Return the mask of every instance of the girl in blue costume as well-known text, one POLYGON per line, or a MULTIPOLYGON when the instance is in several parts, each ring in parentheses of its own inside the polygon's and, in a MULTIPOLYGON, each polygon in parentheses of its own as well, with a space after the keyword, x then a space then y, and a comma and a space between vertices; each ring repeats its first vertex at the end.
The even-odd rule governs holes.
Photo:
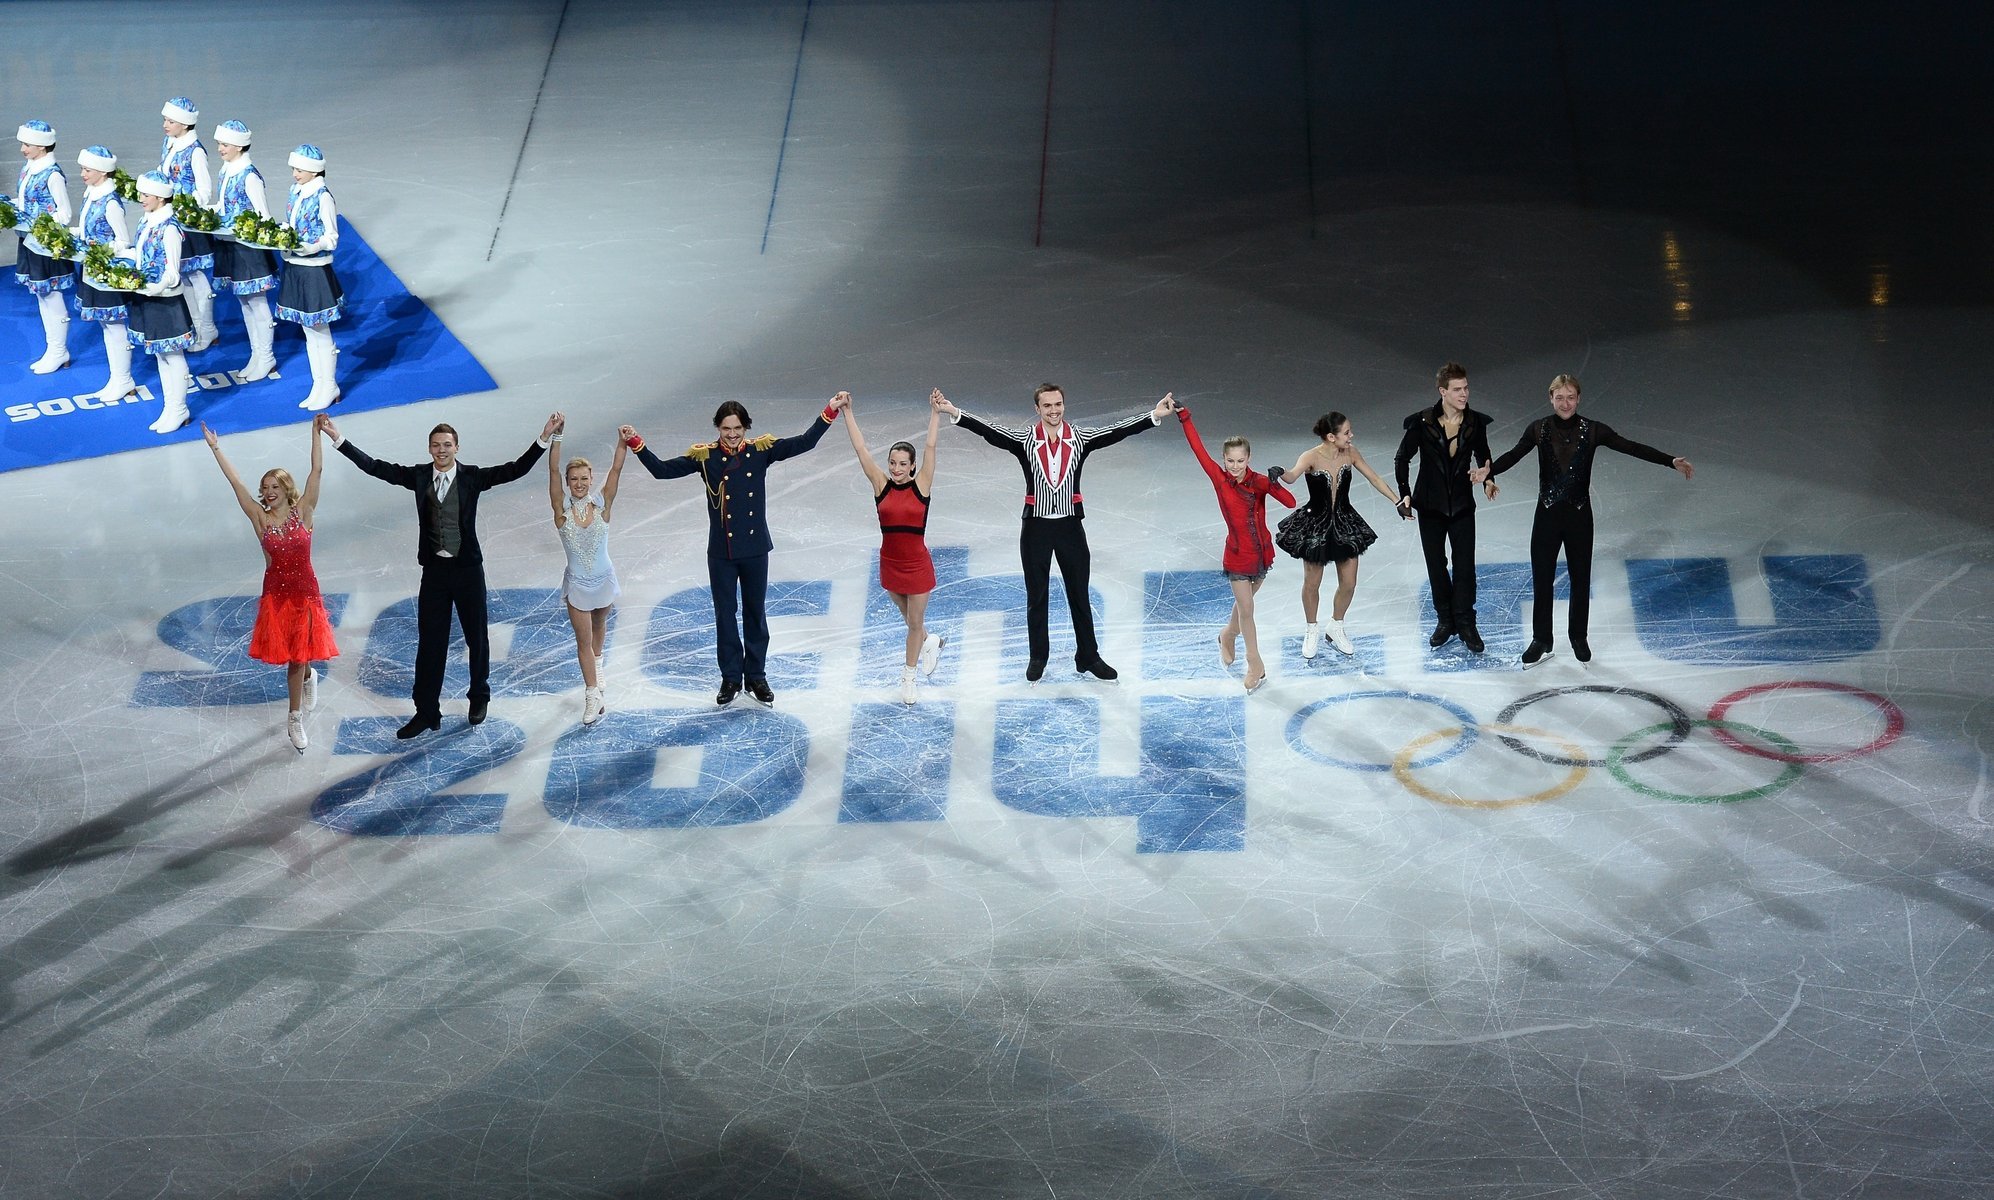
MULTIPOLYGON (((65 177, 55 157, 56 133, 46 121, 30 120, 18 128, 20 150, 25 162, 19 177, 15 206, 23 222, 30 223, 43 214, 51 214, 66 227, 73 220, 65 177)), ((29 248, 23 238, 16 264, 17 280, 36 297, 45 336, 45 352, 30 368, 35 374, 48 374, 70 364, 67 340, 69 317, 61 292, 72 289, 75 275, 69 263, 40 254, 29 248)))
MULTIPOLYGON (((87 245, 109 245, 118 258, 132 258, 132 237, 129 219, 112 177, 118 160, 105 146, 91 145, 79 155, 78 162, 85 189, 76 234, 87 245)), ((86 277, 76 283, 76 306, 79 319, 100 324, 110 373, 107 384, 95 396, 105 404, 116 403, 137 389, 131 370, 131 345, 128 335, 128 311, 124 293, 102 291, 90 285, 86 277)))
POLYGON ((336 350, 329 325, 340 317, 343 291, 331 264, 338 239, 337 210, 324 180, 325 154, 317 145, 302 144, 288 156, 294 182, 290 195, 287 223, 297 232, 298 248, 284 252, 285 267, 278 297, 277 318, 298 323, 304 335, 314 385, 300 407, 313 412, 324 410, 341 397, 335 379, 336 350))
POLYGON ((184 353, 195 344, 190 313, 183 297, 181 268, 182 232, 174 217, 170 199, 174 193, 172 182, 160 172, 149 172, 136 181, 145 215, 137 233, 135 254, 139 269, 149 283, 143 292, 133 293, 127 303, 131 343, 152 355, 159 370, 163 412, 149 428, 160 435, 173 432, 188 423, 190 415, 186 401, 191 379, 184 353))
MULTIPOLYGON (((207 154, 194 127, 199 119, 199 110, 191 98, 174 96, 161 109, 164 138, 159 172, 171 181, 175 194, 191 195, 200 205, 213 207, 214 185, 207 154)), ((208 234, 182 230, 183 256, 181 266, 185 300, 197 338, 192 348, 197 352, 207 349, 218 335, 214 320, 212 287, 207 274, 214 266, 213 241, 208 234)))
MULTIPOLYGON (((277 286, 279 271, 275 252, 231 240, 213 239, 215 284, 233 293, 239 302, 252 353, 239 374, 245 382, 265 379, 276 366, 273 350, 274 321, 268 293, 277 286)), ((248 212, 268 220, 270 216, 263 177, 248 157, 252 132, 240 121, 230 120, 214 128, 214 136, 223 165, 217 185, 217 203, 223 230, 231 227, 238 216, 248 212)))

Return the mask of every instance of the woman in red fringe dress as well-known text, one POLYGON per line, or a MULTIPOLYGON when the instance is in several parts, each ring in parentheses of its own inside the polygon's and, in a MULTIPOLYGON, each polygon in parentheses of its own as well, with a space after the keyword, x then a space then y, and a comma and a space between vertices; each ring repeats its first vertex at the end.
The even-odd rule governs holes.
POLYGON ((311 560, 311 532, 322 472, 322 448, 319 425, 314 423, 311 451, 311 469, 302 494, 288 472, 276 467, 262 475, 256 495, 251 495, 220 448, 218 436, 203 423, 204 436, 244 512, 255 527, 267 561, 263 589, 248 652, 253 659, 286 667, 289 697, 288 738, 300 754, 309 746, 302 715, 315 707, 317 674, 310 664, 339 654, 311 560))

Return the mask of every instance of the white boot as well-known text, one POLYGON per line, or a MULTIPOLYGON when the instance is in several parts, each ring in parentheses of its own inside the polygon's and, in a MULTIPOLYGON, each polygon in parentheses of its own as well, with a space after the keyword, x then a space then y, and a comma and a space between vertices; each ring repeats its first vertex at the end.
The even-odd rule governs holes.
POLYGON ((582 725, 593 725, 602 716, 604 709, 600 687, 586 687, 582 725))
POLYGON ((63 294, 58 290, 37 298, 46 343, 45 352, 30 368, 34 374, 48 374, 69 365, 70 357, 67 347, 67 335, 70 318, 63 303, 63 294))
POLYGON ((266 379, 276 366, 273 347, 274 335, 274 318, 271 312, 268 292, 243 295, 239 297, 247 336, 252 354, 239 374, 244 383, 266 379))
POLYGON ((308 667, 308 672, 304 679, 302 689, 302 703, 303 711, 310 712, 316 709, 318 699, 317 692, 318 674, 315 669, 308 667))
POLYGON ((157 435, 171 433, 186 425, 191 416, 186 402, 191 376, 181 351, 171 351, 154 356, 159 371, 163 404, 162 415, 148 428, 157 435))
POLYGON ((213 318, 213 287, 205 271, 196 270, 187 273, 184 279, 185 287, 183 291, 196 339, 192 351, 197 353, 206 350, 216 339, 219 334, 213 318))
POLYGON ((1307 625, 1301 648, 1301 656, 1306 660, 1313 660, 1318 653, 1321 637, 1321 630, 1319 624, 1311 622, 1307 625))
POLYGON ((290 742, 298 753, 302 754, 307 748, 309 744, 303 725, 303 713, 296 711, 291 711, 288 717, 288 735, 290 742))
POLYGON ((127 326, 122 323, 105 322, 101 328, 106 354, 110 367, 110 377, 105 387, 95 394, 97 400, 107 403, 118 401, 133 393, 137 386, 131 371, 132 353, 127 326))
POLYGON ((336 349, 328 328, 305 326, 303 330, 313 383, 308 395, 298 406, 312 412, 322 411, 338 401, 341 393, 335 382, 336 349))
POLYGON ((1348 637, 1341 620, 1332 619, 1328 623, 1327 636, 1332 646, 1342 654, 1351 656, 1354 652, 1354 645, 1348 637))
POLYGON ((900 697, 903 704, 911 705, 916 702, 916 667, 907 666, 903 668, 901 675, 900 697))
POLYGON ((918 665, 922 674, 931 676, 938 667, 939 654, 946 641, 942 636, 930 633, 925 638, 917 658, 918 665))

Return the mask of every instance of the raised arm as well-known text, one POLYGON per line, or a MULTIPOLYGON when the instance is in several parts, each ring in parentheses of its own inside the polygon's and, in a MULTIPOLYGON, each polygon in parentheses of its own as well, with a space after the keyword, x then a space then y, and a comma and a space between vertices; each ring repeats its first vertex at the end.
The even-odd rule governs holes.
POLYGON ((1606 447, 1631 456, 1676 470, 1687 479, 1693 478, 1693 465, 1686 459, 1626 438, 1602 423, 1594 422, 1601 431, 1599 444, 1606 447))
POLYGON ((1079 430, 1090 451, 1100 449, 1157 426, 1166 414, 1182 410, 1172 394, 1166 394, 1151 410, 1101 429, 1084 429, 1079 430))
POLYGON ((664 479, 682 477, 700 471, 700 461, 689 454, 669 460, 662 459, 646 445, 645 439, 630 425, 626 424, 619 427, 619 441, 621 445, 635 452, 641 465, 655 478, 664 479))
POLYGON ((260 534, 264 528, 265 515, 260 505, 243 483, 220 447, 218 436, 203 421, 202 428, 204 437, 224 475, 231 486, 240 507, 260 534))
POLYGON ((610 467, 600 489, 602 500, 602 518, 608 520, 620 483, 620 475, 626 460, 628 449, 627 443, 619 438, 614 450, 610 467))
POLYGON ((853 406, 847 403, 842 412, 844 425, 856 456, 875 496, 879 495, 886 487, 886 477, 868 450, 861 430, 856 420, 853 406))
POLYGON ((817 415, 803 433, 773 440, 768 447, 771 462, 779 461, 805 453, 815 448, 850 399, 849 393, 840 391, 817 415))
POLYGON ((302 497, 302 510, 301 519, 307 528, 311 527, 314 512, 319 499, 323 464, 323 447, 318 424, 314 421, 310 452, 310 468, 302 497))
POLYGON ((374 459, 341 435, 331 418, 321 412, 315 419, 314 425, 331 438, 336 449, 364 472, 383 481, 414 490, 422 485, 425 467, 382 463, 374 459))
POLYGON ((1176 414, 1185 437, 1194 455, 1207 477, 1215 486, 1221 484, 1224 478, 1223 472, 1213 460, 1203 445, 1188 408, 1178 407, 1176 414))
POLYGON ((1478 483, 1493 479, 1514 466, 1537 445, 1537 432, 1540 421, 1531 421, 1526 426, 1516 445, 1497 459, 1493 463, 1471 471, 1469 475, 1470 481, 1478 483))
POLYGON ((916 475, 917 486, 923 495, 931 495, 936 465, 936 457, 941 413, 932 403, 937 398, 943 398, 938 388, 931 393, 931 412, 926 434, 922 463, 916 475))
POLYGON ((532 467, 546 448, 552 445, 551 437, 563 430, 565 417, 557 411, 549 416, 540 435, 519 458, 510 463, 481 470, 483 486, 495 486, 511 482, 523 477, 532 467))
POLYGON ((548 454, 548 490, 554 525, 558 531, 565 523, 564 487, 561 475, 561 443, 550 439, 548 454))

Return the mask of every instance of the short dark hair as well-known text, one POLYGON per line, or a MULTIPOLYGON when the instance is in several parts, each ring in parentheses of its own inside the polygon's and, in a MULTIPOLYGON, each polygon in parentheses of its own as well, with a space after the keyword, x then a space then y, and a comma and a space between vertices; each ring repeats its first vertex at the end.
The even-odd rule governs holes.
POLYGON ((1443 390, 1447 388, 1452 381, 1457 379, 1464 380, 1468 378, 1468 372, 1463 366, 1454 362, 1448 362, 1440 368, 1436 374, 1436 387, 1443 390))
POLYGON ((1320 440, 1333 434, 1348 422, 1349 418, 1340 412, 1333 411, 1323 416, 1318 418, 1312 427, 1314 435, 1320 440))
POLYGON ((728 416, 739 417, 744 430, 752 428, 752 419, 744 405, 735 399, 720 403, 713 416, 713 424, 717 429, 728 416))
POLYGON ((1042 382, 1035 390, 1033 394, 1033 402, 1035 406, 1042 394, 1050 392, 1059 392, 1063 396, 1063 389, 1057 384, 1050 382, 1042 382))
POLYGON ((448 433, 454 441, 462 442, 458 432, 454 427, 446 423, 438 423, 430 432, 429 436, 433 438, 437 433, 448 433))

